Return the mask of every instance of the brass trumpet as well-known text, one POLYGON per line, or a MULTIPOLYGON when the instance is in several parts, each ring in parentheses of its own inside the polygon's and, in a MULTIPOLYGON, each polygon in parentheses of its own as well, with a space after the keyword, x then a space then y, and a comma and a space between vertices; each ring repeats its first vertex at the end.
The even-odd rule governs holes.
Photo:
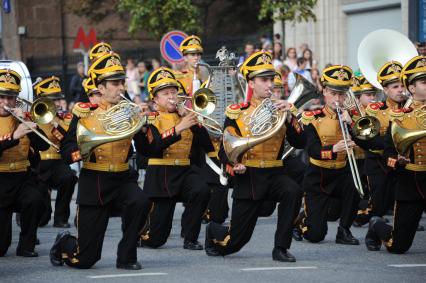
POLYGON ((18 102, 26 104, 30 106, 30 114, 31 118, 35 123, 40 124, 47 124, 51 122, 53 120, 57 113, 56 107, 53 101, 50 99, 46 97, 41 97, 32 102, 28 100, 21 98, 18 97, 17 100, 18 102))
MULTIPOLYGON (((27 121, 26 121, 15 113, 12 108, 11 108, 7 106, 3 106, 3 108, 18 120, 22 123, 24 124, 32 131, 36 134, 47 143, 59 151, 59 147, 51 141, 45 136, 42 133, 35 129, 31 128, 31 127, 27 121)), ((33 122, 37 123, 36 121, 33 122)))
POLYGON ((169 102, 190 112, 194 113, 199 116, 199 120, 202 125, 206 127, 215 134, 222 135, 222 128, 220 124, 215 120, 207 116, 214 112, 216 102, 216 98, 214 94, 210 89, 206 88, 201 88, 196 91, 192 97, 190 97, 183 95, 177 95, 178 101, 170 99, 169 102), (184 105, 187 100, 191 100, 193 109, 192 109, 184 105))

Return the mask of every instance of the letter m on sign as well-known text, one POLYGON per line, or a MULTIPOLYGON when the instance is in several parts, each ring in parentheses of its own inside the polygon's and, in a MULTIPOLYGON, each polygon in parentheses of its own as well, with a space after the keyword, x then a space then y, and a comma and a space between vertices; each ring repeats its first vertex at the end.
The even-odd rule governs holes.
POLYGON ((96 34, 93 28, 91 28, 88 35, 85 34, 82 27, 81 26, 78 30, 76 39, 75 40, 73 45, 73 49, 79 49, 82 42, 85 49, 89 49, 89 47, 95 45, 97 42, 96 34))

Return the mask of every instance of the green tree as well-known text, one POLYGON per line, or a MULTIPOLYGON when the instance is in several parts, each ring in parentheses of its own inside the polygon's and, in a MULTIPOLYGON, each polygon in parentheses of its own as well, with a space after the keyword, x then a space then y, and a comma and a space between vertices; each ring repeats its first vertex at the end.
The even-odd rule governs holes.
POLYGON ((192 4, 191 0, 120 0, 118 6, 121 11, 127 11, 130 15, 130 22, 129 31, 134 32, 139 30, 143 30, 149 33, 156 39, 159 39, 168 31, 176 29, 183 30, 189 33, 199 33, 201 30, 199 22, 199 11, 198 7, 192 4))
POLYGON ((313 10, 318 0, 261 0, 261 7, 259 13, 259 18, 260 20, 269 18, 274 20, 291 21, 296 21, 298 22, 311 20, 316 20, 315 14, 313 10))

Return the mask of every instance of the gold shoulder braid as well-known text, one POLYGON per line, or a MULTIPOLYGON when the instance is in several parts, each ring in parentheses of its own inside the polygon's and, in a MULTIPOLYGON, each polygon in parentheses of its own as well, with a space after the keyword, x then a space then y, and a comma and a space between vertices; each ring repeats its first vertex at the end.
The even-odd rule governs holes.
POLYGON ((155 123, 156 119, 159 114, 158 112, 150 112, 148 115, 147 123, 151 125, 155 123))
POLYGON ((72 114, 73 114, 80 118, 84 118, 88 117, 91 109, 91 105, 90 103, 86 103, 80 102, 74 105, 76 106, 73 107, 72 114))
POLYGON ((308 125, 316 119, 316 116, 314 116, 323 112, 320 110, 315 110, 313 111, 304 111, 302 114, 302 122, 304 125, 308 125))
POLYGON ((370 103, 366 108, 365 110, 366 114, 372 116, 376 116, 378 112, 383 105, 383 103, 379 102, 373 102, 375 103, 370 103))
POLYGON ((401 121, 404 119, 404 114, 405 114, 403 109, 390 109, 389 112, 390 117, 390 121, 398 120, 401 121))
POLYGON ((241 113, 241 108, 239 104, 233 104, 228 106, 227 107, 225 113, 226 116, 230 119, 234 120, 238 119, 238 118, 241 113))

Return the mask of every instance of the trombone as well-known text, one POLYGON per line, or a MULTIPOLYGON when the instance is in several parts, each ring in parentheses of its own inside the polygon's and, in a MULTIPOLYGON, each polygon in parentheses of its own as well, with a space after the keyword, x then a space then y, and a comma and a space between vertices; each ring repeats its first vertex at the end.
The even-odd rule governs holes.
POLYGON ((343 137, 344 142, 347 155, 350 167, 351 172, 355 186, 361 198, 363 198, 364 194, 360 177, 353 149, 348 147, 348 142, 351 138, 349 133, 348 126, 343 120, 343 114, 342 109, 339 104, 338 102, 335 102, 336 107, 336 111, 338 115, 338 118, 343 137))
POLYGON ((223 133, 221 125, 215 120, 207 116, 214 112, 216 101, 216 97, 210 89, 201 88, 191 97, 183 95, 177 95, 178 101, 170 99, 169 98, 169 102, 190 112, 194 113, 199 116, 199 120, 201 124, 209 129, 213 133, 218 135, 222 135, 223 133), (191 100, 193 107, 192 109, 184 105, 187 100, 191 100))
POLYGON ((44 125, 49 123, 53 120, 57 113, 56 107, 53 101, 46 97, 41 97, 32 102, 23 98, 18 97, 17 102, 21 104, 26 104, 30 106, 30 115, 32 119, 35 123, 44 125))
POLYGON ((35 129, 31 128, 31 127, 27 121, 26 121, 15 113, 13 109, 7 106, 3 106, 3 108, 18 120, 22 123, 26 125, 27 127, 41 138, 47 143, 59 151, 60 150, 58 146, 51 141, 45 136, 42 133, 35 129))

